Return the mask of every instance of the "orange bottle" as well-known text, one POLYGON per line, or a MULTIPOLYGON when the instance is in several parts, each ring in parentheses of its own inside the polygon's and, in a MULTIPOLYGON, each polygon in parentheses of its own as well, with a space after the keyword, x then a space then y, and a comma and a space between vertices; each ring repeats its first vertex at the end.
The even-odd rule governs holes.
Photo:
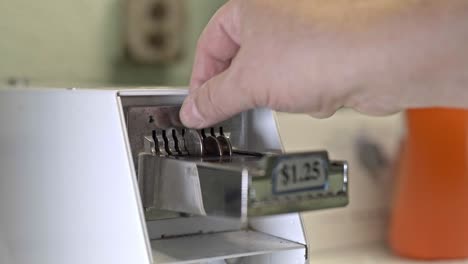
POLYGON ((391 220, 390 235, 390 245, 394 252, 401 256, 420 259, 441 259, 468 258, 468 111, 452 109, 419 109, 407 111, 407 137, 403 145, 398 168, 398 176, 391 220))

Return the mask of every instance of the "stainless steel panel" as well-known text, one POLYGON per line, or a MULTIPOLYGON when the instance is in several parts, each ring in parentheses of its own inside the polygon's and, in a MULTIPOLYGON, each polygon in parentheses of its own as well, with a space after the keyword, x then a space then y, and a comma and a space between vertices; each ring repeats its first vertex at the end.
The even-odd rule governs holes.
MULTIPOLYGON (((235 232, 225 232, 213 234, 198 235, 151 241, 153 252, 153 258, 156 263, 209 263, 210 261, 225 260, 229 263, 280 263, 271 260, 271 255, 278 253, 298 250, 302 253, 293 252, 295 256, 300 255, 304 256, 306 250, 304 245, 288 241, 283 239, 252 231, 237 231, 235 232), (268 259, 257 262, 252 262, 248 259, 258 256, 265 255, 268 259)), ((288 259, 294 261, 293 255, 288 259)))
POLYGON ((241 212, 246 212, 248 216, 256 216, 313 210, 342 206, 346 205, 348 201, 347 190, 347 164, 343 162, 329 162, 326 152, 312 152, 308 153, 256 156, 233 156, 224 162, 217 159, 185 157, 171 158, 155 156, 151 159, 143 156, 152 166, 144 165, 141 169, 150 167, 157 168, 152 174, 144 177, 154 178, 155 185, 148 189, 153 191, 154 201, 150 208, 191 214, 242 218, 247 217, 241 212), (299 169, 290 172, 289 182, 286 182, 282 170, 288 166, 306 167, 315 162, 317 177, 313 178, 313 170, 309 176, 307 170, 301 175, 299 169))

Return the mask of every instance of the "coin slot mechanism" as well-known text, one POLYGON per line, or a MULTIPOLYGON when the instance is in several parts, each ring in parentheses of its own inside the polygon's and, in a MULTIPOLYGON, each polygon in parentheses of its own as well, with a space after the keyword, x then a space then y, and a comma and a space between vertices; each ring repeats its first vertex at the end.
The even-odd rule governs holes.
POLYGON ((332 163, 329 159, 326 151, 283 154, 274 147, 264 147, 262 133, 269 133, 270 129, 262 127, 252 128, 245 115, 231 119, 212 127, 197 130, 183 127, 179 119, 179 107, 162 106, 160 107, 130 107, 127 111, 129 137, 135 164, 140 191, 144 197, 143 206, 147 220, 155 220, 179 217, 181 212, 192 215, 232 217, 241 215, 258 216, 296 212, 343 206, 347 203, 347 166, 345 162, 332 163))
POLYGON ((188 132, 189 128, 179 128, 157 129, 152 130, 151 133, 153 139, 155 143, 155 152, 160 156, 174 157, 185 156, 232 156, 233 152, 230 140, 225 134, 225 129, 221 126, 219 127, 212 127, 207 129, 195 130, 188 132), (199 153, 187 147, 195 145, 203 145, 203 151, 199 153), (199 137, 187 137, 185 136, 190 133, 200 134, 199 137), (188 141, 200 141, 198 142, 186 142, 188 141))

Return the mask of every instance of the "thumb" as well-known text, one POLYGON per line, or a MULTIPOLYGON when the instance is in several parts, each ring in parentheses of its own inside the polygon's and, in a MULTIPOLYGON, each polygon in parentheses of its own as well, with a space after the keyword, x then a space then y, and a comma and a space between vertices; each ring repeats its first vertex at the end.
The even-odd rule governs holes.
POLYGON ((231 77, 232 66, 225 71, 209 80, 204 85, 197 89, 193 90, 185 100, 180 113, 180 118, 185 126, 195 128, 205 128, 214 124, 225 120, 241 112, 254 107, 253 99, 249 97, 250 92, 240 86, 231 77))

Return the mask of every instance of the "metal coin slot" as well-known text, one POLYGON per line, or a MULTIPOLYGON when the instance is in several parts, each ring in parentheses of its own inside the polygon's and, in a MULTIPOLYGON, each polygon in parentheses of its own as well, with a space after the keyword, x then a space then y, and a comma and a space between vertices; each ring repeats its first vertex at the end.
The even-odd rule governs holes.
POLYGON ((169 155, 177 155, 177 151, 175 145, 174 139, 170 135, 168 138, 166 130, 162 130, 162 134, 165 144, 166 151, 167 151, 169 155))
POLYGON ((232 145, 229 138, 225 135, 222 127, 217 128, 212 128, 205 130, 204 129, 200 130, 181 128, 161 129, 152 130, 153 138, 155 145, 155 154, 162 156, 196 156, 219 157, 230 157, 233 153, 232 145))
POLYGON ((203 139, 205 139, 207 137, 204 129, 201 129, 200 131, 203 139))
POLYGON ((212 126, 212 128, 210 128, 210 133, 212 136, 217 137, 216 133, 215 135, 215 130, 212 126))
POLYGON ((179 155, 186 155, 188 154, 186 149, 185 147, 185 143, 184 139, 182 135, 183 134, 183 130, 172 129, 172 134, 175 145, 175 149, 176 149, 179 155))
POLYGON ((163 137, 162 131, 153 130, 153 138, 155 142, 155 152, 159 155, 163 156, 167 156, 168 154, 168 152, 166 150, 166 145, 165 141, 163 137))

